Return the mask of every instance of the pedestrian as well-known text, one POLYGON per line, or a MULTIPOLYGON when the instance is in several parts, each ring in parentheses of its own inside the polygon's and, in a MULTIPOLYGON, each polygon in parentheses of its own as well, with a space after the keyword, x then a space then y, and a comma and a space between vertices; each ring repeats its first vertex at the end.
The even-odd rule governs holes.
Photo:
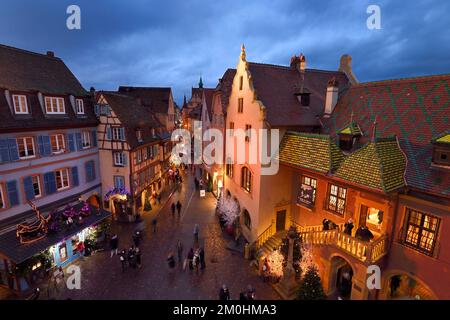
POLYGON ((199 189, 199 182, 196 176, 194 180, 196 190, 198 191, 199 189))
POLYGON ((197 249, 196 251, 195 249, 193 260, 193 266, 196 272, 198 273, 200 261, 199 253, 199 249, 197 249))
POLYGON ((248 298, 245 300, 255 300, 255 292, 254 288, 250 285, 248 285, 246 294, 246 298, 248 298))
POLYGON ((119 257, 122 267, 122 272, 125 272, 127 263, 126 259, 126 255, 125 250, 123 250, 120 255, 119 257))
POLYGON ((180 264, 182 260, 183 250, 183 246, 180 240, 178 240, 177 243, 176 247, 178 256, 178 260, 180 264))
POLYGON ((111 254, 110 258, 111 257, 112 258, 115 253, 117 256, 118 251, 118 247, 119 241, 117 234, 113 234, 113 235, 110 240, 111 254))
POLYGON ((171 206, 172 215, 174 216, 175 214, 176 206, 174 202, 173 202, 171 206))
POLYGON ((168 264, 170 268, 174 268, 175 266, 175 261, 173 252, 170 252, 168 255, 167 262, 168 260, 168 264))
POLYGON ((219 296, 219 300, 225 301, 227 300, 231 300, 230 297, 230 293, 226 285, 224 283, 221 289, 220 288, 219 296))
POLYGON ((138 246, 137 248, 136 246, 135 253, 136 259, 136 263, 139 269, 140 267, 141 269, 142 263, 142 256, 141 251, 138 246))
POLYGON ((347 223, 344 224, 344 233, 351 236, 352 232, 352 230, 354 227, 353 221, 351 217, 347 222, 347 223))
POLYGON ((130 267, 135 268, 136 268, 136 266, 135 251, 134 247, 130 247, 128 251, 128 257, 127 257, 130 267))
POLYGON ((153 232, 156 233, 157 229, 157 220, 155 217, 152 221, 153 228, 153 232))
POLYGON ((194 229, 194 238, 195 242, 198 242, 199 236, 199 225, 197 224, 195 224, 194 229))
POLYGON ((141 232, 137 231, 133 234, 132 239, 135 247, 139 247, 140 243, 140 233, 141 232))
POLYGON ((205 269, 206 266, 205 261, 205 253, 203 248, 200 248, 199 251, 199 256, 200 268, 201 270, 205 269))
POLYGON ((192 247, 188 253, 187 258, 189 266, 189 269, 192 270, 193 270, 193 266, 194 254, 193 248, 192 247))
POLYGON ((179 217, 180 215, 182 206, 179 200, 178 199, 176 206, 178 214, 179 217))

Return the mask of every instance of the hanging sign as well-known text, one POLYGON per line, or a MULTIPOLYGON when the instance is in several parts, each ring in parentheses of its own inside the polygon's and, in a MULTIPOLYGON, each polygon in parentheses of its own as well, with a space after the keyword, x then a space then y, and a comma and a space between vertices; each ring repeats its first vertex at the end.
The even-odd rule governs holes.
POLYGON ((297 199, 297 204, 299 205, 303 205, 308 207, 312 207, 313 205, 313 201, 314 189, 310 186, 305 184, 301 184, 299 192, 297 199))

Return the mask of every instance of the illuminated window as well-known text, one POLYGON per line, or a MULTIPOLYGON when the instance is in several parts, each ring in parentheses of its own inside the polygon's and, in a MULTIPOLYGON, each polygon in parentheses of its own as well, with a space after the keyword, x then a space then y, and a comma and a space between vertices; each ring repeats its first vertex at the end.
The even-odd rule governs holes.
POLYGON ((407 208, 406 211, 406 232, 404 242, 406 245, 426 254, 431 255, 433 254, 434 249, 437 238, 437 235, 440 222, 440 218, 418 211, 413 209, 407 208))
POLYGON ((32 158, 35 157, 34 140, 32 137, 20 137, 22 138, 17 138, 17 144, 19 153, 19 157, 22 159, 32 158))
POLYGON ((317 185, 317 180, 309 177, 307 176, 302 176, 302 184, 306 185, 311 187, 313 191, 312 192, 312 203, 314 203, 315 202, 317 185))
POLYGON ((364 205, 361 205, 360 218, 360 225, 368 226, 368 227, 372 226, 376 228, 377 229, 381 229, 381 225, 383 220, 383 211, 377 209, 372 207, 368 207, 364 205))
POLYGON ((30 113, 28 111, 27 100, 25 95, 13 95, 13 100, 15 113, 18 114, 26 114, 30 113))
POLYGON ((82 148, 85 149, 90 147, 91 146, 91 142, 90 139, 91 135, 90 131, 83 131, 82 134, 82 148))
POLYGON ((65 109, 64 98, 58 97, 45 97, 45 101, 46 111, 49 114, 63 114, 65 113, 65 109))
POLYGON ((40 181, 40 177, 38 176, 32 176, 32 184, 35 198, 37 198, 41 196, 42 195, 41 190, 40 181))
POLYGON ((343 215, 345 210, 346 198, 346 188, 340 187, 336 185, 332 184, 329 184, 328 197, 327 205, 327 209, 336 213, 340 215, 343 215))
POLYGON ((77 114, 83 114, 85 113, 84 108, 84 104, 82 99, 76 99, 76 108, 77 114))
POLYGON ((65 148, 64 135, 62 134, 55 134, 50 136, 51 146, 53 155, 54 154, 56 154, 64 152, 65 148))
POLYGON ((61 190, 65 189, 69 187, 69 178, 68 169, 62 169, 55 172, 56 180, 56 184, 57 190, 61 190))
POLYGON ((251 172, 247 167, 243 167, 241 171, 241 187, 248 192, 252 192, 252 176, 251 172))

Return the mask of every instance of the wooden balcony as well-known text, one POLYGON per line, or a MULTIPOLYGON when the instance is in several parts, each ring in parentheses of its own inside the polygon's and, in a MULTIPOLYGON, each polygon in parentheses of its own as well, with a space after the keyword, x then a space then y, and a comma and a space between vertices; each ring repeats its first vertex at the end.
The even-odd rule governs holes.
POLYGON ((346 234, 339 229, 332 230, 320 231, 318 226, 314 227, 298 227, 302 240, 309 244, 318 245, 326 245, 333 246, 346 253, 367 264, 371 264, 375 263, 383 257, 387 252, 388 239, 386 234, 370 242, 363 241, 347 234, 346 234))

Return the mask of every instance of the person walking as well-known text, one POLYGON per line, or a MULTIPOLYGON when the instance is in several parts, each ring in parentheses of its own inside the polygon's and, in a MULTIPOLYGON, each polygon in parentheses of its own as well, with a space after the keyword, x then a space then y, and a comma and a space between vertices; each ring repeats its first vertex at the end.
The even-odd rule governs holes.
POLYGON ((176 206, 178 214, 178 217, 180 217, 181 210, 182 206, 179 200, 178 199, 176 206))
POLYGON ((174 202, 173 202, 171 206, 172 216, 176 215, 175 214, 176 206, 174 202))
POLYGON ((137 231, 133 234, 132 239, 135 247, 139 247, 140 243, 140 233, 141 232, 137 231))
POLYGON ((119 258, 121 263, 122 268, 122 272, 125 272, 126 270, 127 263, 126 258, 126 253, 124 249, 120 254, 119 258))
POLYGON ((183 262, 182 261, 183 251, 183 246, 180 240, 178 240, 177 243, 176 247, 178 258, 179 263, 183 262))
POLYGON ((115 253, 117 256, 118 251, 118 247, 119 241, 117 234, 113 234, 113 235, 110 240, 111 253, 110 257, 112 258, 115 253))
POLYGON ((142 266, 142 254, 140 249, 138 248, 140 247, 136 247, 135 251, 136 263, 138 268, 141 268, 142 266))
POLYGON ((169 266, 171 269, 175 267, 175 261, 174 257, 173 252, 170 252, 168 255, 167 261, 169 266))
POLYGON ((199 253, 199 249, 197 249, 196 251, 195 249, 193 260, 193 266, 196 272, 197 273, 198 273, 200 261, 199 253))
POLYGON ((230 300, 230 293, 226 285, 224 283, 221 289, 220 288, 219 296, 219 300, 225 301, 230 300))
POLYGON ((194 233, 193 231, 194 236, 194 240, 197 244, 198 243, 199 237, 199 225, 197 224, 195 224, 194 229, 194 233))
POLYGON ((153 232, 156 233, 157 229, 157 220, 155 217, 152 221, 153 228, 153 232))
POLYGON ((191 248, 190 251, 189 250, 187 257, 190 271, 191 270, 193 270, 193 266, 194 254, 193 248, 191 248))
POLYGON ((200 248, 199 251, 199 256, 200 268, 201 270, 205 269, 206 266, 205 261, 205 253, 203 248, 200 248))

